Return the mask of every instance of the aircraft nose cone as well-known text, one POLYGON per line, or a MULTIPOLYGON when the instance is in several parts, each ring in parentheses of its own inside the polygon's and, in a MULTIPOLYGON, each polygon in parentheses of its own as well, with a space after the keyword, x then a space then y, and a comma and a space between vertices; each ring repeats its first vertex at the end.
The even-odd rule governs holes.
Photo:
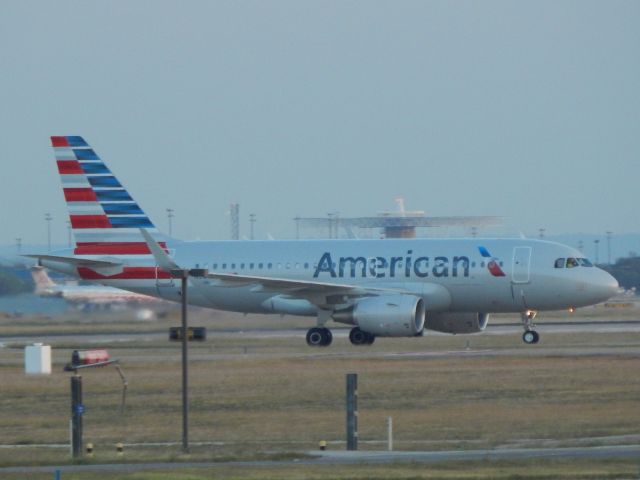
POLYGON ((607 272, 603 270, 598 269, 598 275, 596 281, 593 285, 593 289, 600 300, 598 301, 604 301, 616 295, 619 289, 619 284, 617 280, 611 275, 607 272))

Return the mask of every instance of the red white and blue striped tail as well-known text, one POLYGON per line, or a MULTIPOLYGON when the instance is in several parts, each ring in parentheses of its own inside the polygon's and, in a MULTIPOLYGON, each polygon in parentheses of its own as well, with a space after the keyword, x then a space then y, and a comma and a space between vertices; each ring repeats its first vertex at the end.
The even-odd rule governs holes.
MULTIPOLYGON (((85 140, 79 136, 52 136, 51 139, 67 205, 69 210, 70 222, 76 243, 74 254, 79 255, 143 255, 151 253, 139 229, 147 229, 155 239, 159 237, 158 231, 148 217, 85 140)), ((166 243, 160 242, 161 247, 166 248, 166 243)))

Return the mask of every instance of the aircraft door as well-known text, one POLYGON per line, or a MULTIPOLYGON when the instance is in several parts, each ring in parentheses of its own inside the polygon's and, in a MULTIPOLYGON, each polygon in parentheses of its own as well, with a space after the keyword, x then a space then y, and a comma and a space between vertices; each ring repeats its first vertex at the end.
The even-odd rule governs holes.
POLYGON ((515 247, 513 252, 512 275, 512 283, 517 284, 524 284, 530 282, 530 273, 531 247, 515 247))

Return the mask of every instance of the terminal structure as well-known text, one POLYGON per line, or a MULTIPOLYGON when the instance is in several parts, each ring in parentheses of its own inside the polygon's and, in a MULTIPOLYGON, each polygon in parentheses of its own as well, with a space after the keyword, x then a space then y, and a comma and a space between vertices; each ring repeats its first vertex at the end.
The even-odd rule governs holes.
POLYGON ((403 198, 397 198, 398 210, 382 212, 375 216, 343 218, 339 216, 337 212, 330 213, 326 217, 296 217, 296 234, 299 239, 300 228, 314 228, 323 230, 328 232, 329 238, 340 238, 340 227, 346 232, 347 237, 354 238, 357 236, 353 232, 353 228, 370 229, 380 229, 382 238, 416 238, 416 228, 431 227, 471 227, 472 236, 479 227, 502 225, 502 218, 495 216, 459 216, 427 217, 424 211, 407 211, 404 207, 404 202, 403 198))

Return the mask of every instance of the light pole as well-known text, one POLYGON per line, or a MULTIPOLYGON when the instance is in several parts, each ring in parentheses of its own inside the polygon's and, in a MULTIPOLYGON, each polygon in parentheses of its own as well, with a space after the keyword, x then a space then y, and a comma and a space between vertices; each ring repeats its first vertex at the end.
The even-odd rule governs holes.
POLYGON ((166 209, 168 221, 168 230, 169 236, 172 236, 172 219, 174 216, 174 211, 172 208, 168 208, 166 209))
POLYGON ((204 269, 176 269, 170 271, 171 277, 181 280, 181 310, 182 332, 181 344, 182 348, 181 354, 182 360, 182 424, 183 428, 182 439, 183 453, 189 453, 189 434, 188 430, 189 426, 188 379, 188 320, 187 315, 188 293, 188 282, 189 276, 198 277, 204 277, 208 274, 208 270, 204 269))
POLYGON ((595 251, 595 264, 597 265, 599 262, 599 244, 600 240, 599 239, 595 239, 594 241, 595 251))
POLYGON ((613 232, 611 231, 606 231, 607 245, 607 256, 608 264, 611 265, 611 237, 613 232))
POLYGON ((47 238, 48 250, 50 253, 51 249, 51 225, 52 215, 49 213, 45 213, 45 220, 47 223, 47 238))
POLYGON ((249 213, 250 225, 250 240, 254 240, 254 225, 256 221, 256 214, 252 213, 250 215, 249 213))
POLYGON ((22 238, 20 237, 18 237, 14 240, 16 240, 16 246, 18 255, 19 254, 21 253, 22 242, 22 238))
POLYGON ((539 228, 539 238, 542 239, 544 238, 544 236, 546 229, 544 228, 539 228))

